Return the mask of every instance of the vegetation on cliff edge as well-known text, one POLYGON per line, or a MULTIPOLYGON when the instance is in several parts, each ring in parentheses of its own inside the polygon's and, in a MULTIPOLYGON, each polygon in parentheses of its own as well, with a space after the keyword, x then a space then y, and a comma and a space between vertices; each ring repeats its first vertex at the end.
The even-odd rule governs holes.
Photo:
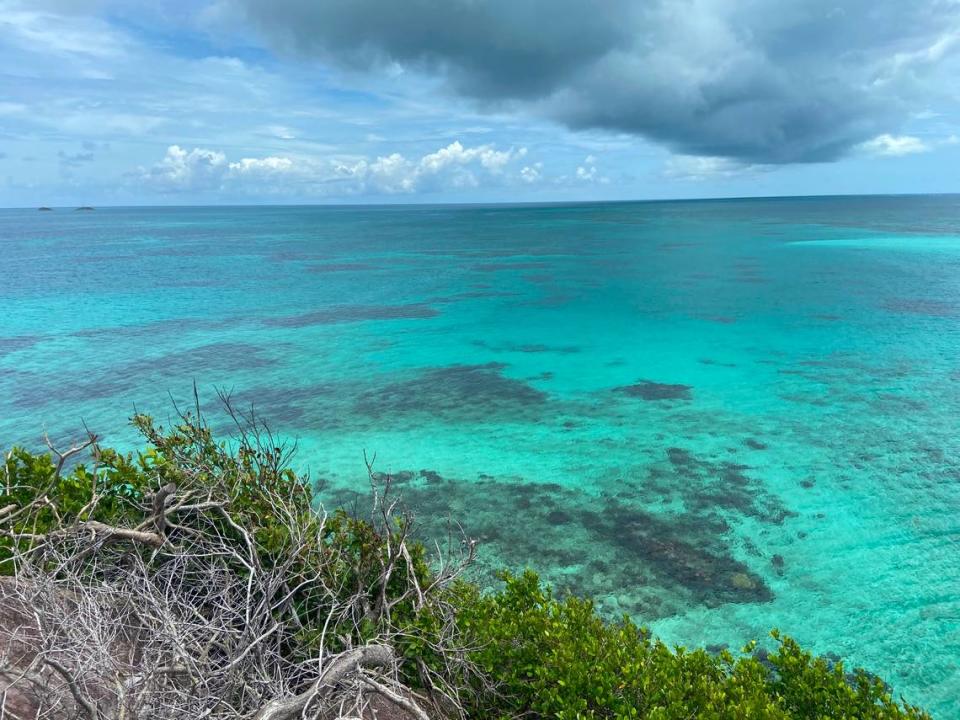
POLYGON ((463 578, 476 549, 473 542, 454 533, 432 553, 410 537, 414 519, 406 513, 389 480, 370 470, 373 513, 369 518, 320 509, 309 481, 289 469, 290 451, 254 418, 230 410, 238 431, 228 443, 216 441, 197 409, 181 414, 175 426, 164 430, 143 414, 132 419, 147 441, 145 450, 128 456, 100 446, 95 436, 68 450, 36 454, 14 447, 0 466, 0 630, 0 691, 7 709, 54 718, 307 718, 388 715, 419 718, 760 718, 928 718, 923 711, 895 700, 881 680, 814 656, 775 631, 776 652, 758 657, 751 643, 739 654, 667 647, 627 617, 615 623, 601 619, 589 599, 554 596, 532 571, 504 575, 501 588, 485 590, 463 578))

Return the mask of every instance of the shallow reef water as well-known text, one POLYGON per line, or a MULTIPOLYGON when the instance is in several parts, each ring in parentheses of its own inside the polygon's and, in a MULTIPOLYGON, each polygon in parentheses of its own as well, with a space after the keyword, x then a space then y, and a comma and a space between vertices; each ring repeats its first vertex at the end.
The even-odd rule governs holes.
POLYGON ((299 445, 297 461, 317 483, 322 504, 370 509, 364 450, 415 515, 417 534, 442 546, 461 529, 481 542, 475 577, 492 584, 499 569, 532 566, 560 591, 589 594, 609 617, 628 613, 670 642, 736 648, 776 626, 822 654, 878 673, 901 695, 947 719, 960 714, 960 197, 920 196, 520 206, 406 207, 117 208, 85 213, 0 210, 0 444, 40 448, 43 431, 64 442, 89 426, 113 444, 132 449, 138 442, 126 421, 135 408, 166 422, 174 401, 189 400, 195 381, 216 425, 215 388, 224 389, 299 445))

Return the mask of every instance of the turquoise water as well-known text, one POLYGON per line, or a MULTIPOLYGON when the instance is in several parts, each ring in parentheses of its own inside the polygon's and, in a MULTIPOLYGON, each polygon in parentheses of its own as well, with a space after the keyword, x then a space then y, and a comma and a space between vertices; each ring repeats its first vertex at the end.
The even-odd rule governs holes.
POLYGON ((326 503, 348 502, 366 487, 362 451, 377 452, 377 469, 394 474, 425 535, 443 537, 450 516, 483 542, 478 572, 530 564, 557 586, 592 594, 607 613, 630 613, 671 642, 738 646, 776 626, 821 653, 833 653, 884 676, 907 700, 927 705, 941 717, 960 717, 960 325, 960 197, 880 197, 505 207, 100 209, 95 212, 0 210, 0 444, 39 447, 43 430, 62 440, 80 435, 82 421, 117 446, 137 441, 125 421, 136 407, 164 419, 174 398, 188 398, 193 380, 208 399, 219 386, 256 405, 278 430, 299 439, 299 459, 322 484, 326 503))

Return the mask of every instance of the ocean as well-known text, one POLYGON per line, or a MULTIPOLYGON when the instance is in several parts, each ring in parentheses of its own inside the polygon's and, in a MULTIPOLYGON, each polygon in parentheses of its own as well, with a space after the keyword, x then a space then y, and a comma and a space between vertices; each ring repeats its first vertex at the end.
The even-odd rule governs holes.
POLYGON ((318 481, 321 502, 364 507, 368 483, 362 454, 376 455, 375 470, 390 473, 425 538, 445 539, 452 520, 481 541, 477 577, 490 580, 497 569, 532 567, 561 592, 588 593, 608 616, 628 614, 671 643, 739 647, 777 627, 813 650, 878 673, 906 698, 947 719, 960 712, 960 196, 910 196, 504 206, 262 207, 0 210, 0 445, 41 449, 44 431, 60 443, 82 436, 84 423, 111 445, 132 450, 141 444, 127 421, 136 408, 166 423, 176 401, 189 401, 194 381, 214 420, 217 388, 248 405, 299 446, 296 463, 318 481))

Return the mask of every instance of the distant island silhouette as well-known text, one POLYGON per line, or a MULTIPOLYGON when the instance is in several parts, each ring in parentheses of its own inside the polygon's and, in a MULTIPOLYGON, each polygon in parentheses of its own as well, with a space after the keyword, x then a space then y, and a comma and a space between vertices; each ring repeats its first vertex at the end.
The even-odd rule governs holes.
POLYGON ((93 207, 89 206, 81 206, 77 208, 76 207, 76 211, 93 211, 94 209, 93 207))
POLYGON ((52 211, 52 208, 46 206, 42 206, 38 208, 38 211, 52 211))

